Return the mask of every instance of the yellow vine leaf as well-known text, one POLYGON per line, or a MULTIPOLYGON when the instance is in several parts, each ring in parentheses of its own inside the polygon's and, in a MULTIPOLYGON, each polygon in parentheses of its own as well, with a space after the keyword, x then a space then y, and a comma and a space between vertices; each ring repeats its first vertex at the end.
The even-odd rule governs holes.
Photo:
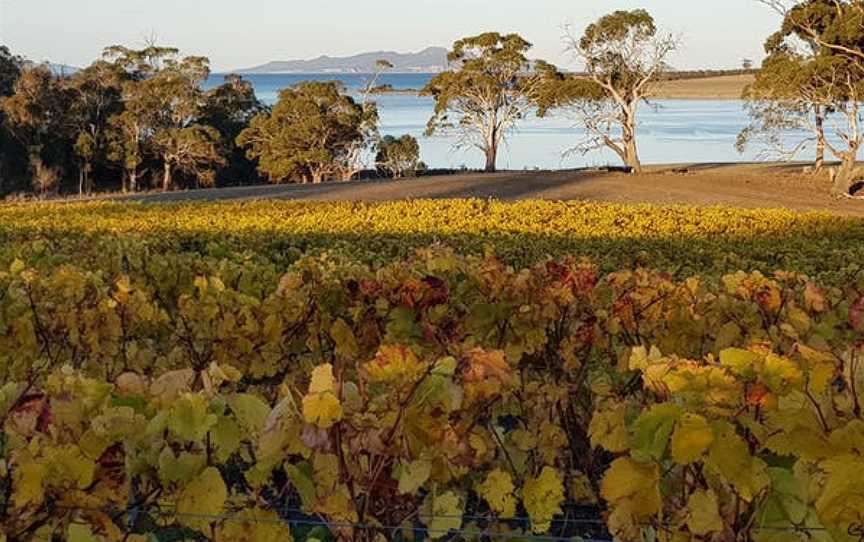
POLYGON ((707 420, 703 416, 692 414, 685 414, 678 422, 672 436, 671 445, 671 454, 676 463, 680 465, 688 465, 701 459, 714 441, 714 434, 707 420))
POLYGON ((705 491, 697 491, 692 494, 688 500, 687 511, 688 515, 687 524, 691 533, 702 536, 715 532, 723 531, 724 525, 720 515, 718 498, 716 494, 712 489, 705 491))
POLYGON ((349 359, 355 359, 359 354, 360 350, 352 328, 342 319, 338 319, 331 327, 330 331, 330 335, 335 344, 335 353, 342 358, 349 359))
POLYGON ((509 518, 515 516, 516 506, 516 499, 514 495, 515 487, 511 475, 506 472, 496 468, 488 474, 486 478, 477 488, 477 493, 481 497, 489 504, 490 508, 502 518, 509 518))
POLYGON ((333 372, 333 366, 330 364, 322 364, 313 369, 309 389, 309 394, 331 392, 335 392, 335 380, 333 372))
POLYGON ((317 426, 323 429, 329 429, 343 418, 343 409, 340 401, 332 392, 324 392, 306 395, 303 399, 302 404, 303 415, 306 422, 317 426))
POLYGON ((735 348, 730 348, 720 352, 720 364, 728 368, 734 374, 748 380, 754 379, 756 375, 756 371, 755 366, 759 359, 759 357, 756 353, 746 350, 735 348))
POLYGON ((14 470, 15 481, 13 495, 13 500, 17 508, 24 508, 32 504, 36 505, 41 504, 44 498, 44 489, 43 485, 47 470, 41 463, 34 461, 27 461, 14 470))
POLYGON ((462 525, 463 505, 462 499, 456 492, 448 491, 438 495, 431 493, 427 496, 421 508, 421 520, 429 530, 429 537, 434 540, 445 537, 450 531, 459 529, 462 525))
POLYGON ((601 496, 608 502, 616 507, 620 505, 626 506, 628 511, 639 518, 647 518, 656 514, 661 509, 660 480, 659 467, 655 464, 641 463, 625 457, 615 460, 605 474, 601 484, 601 496))
POLYGON ((798 344, 796 348, 807 370, 809 390, 818 394, 825 392, 828 386, 833 380, 837 371, 837 360, 835 356, 829 352, 824 352, 810 348, 804 345, 798 344))
POLYGON ((543 468, 540 476, 526 481, 522 491, 523 503, 532 523, 532 528, 535 533, 546 533, 551 527, 551 522, 557 514, 561 514, 561 504, 564 500, 564 488, 562 479, 557 470, 547 466, 543 468))
POLYGON ((271 411, 269 405, 259 398, 253 395, 247 394, 238 394, 230 397, 228 402, 230 407, 241 427, 246 430, 249 434, 257 434, 263 427, 265 422, 271 411))
POLYGON ((223 523, 217 528, 215 538, 216 542, 293 542, 293 537, 287 524, 281 520, 276 512, 259 509, 253 509, 240 513, 237 517, 223 523))
POLYGON ((596 448, 600 447, 612 453, 619 453, 627 451, 630 446, 630 434, 626 428, 627 403, 615 403, 604 408, 595 410, 589 426, 589 433, 592 447, 596 448))
POLYGON ((216 416, 208 411, 207 399, 201 394, 185 394, 171 407, 167 419, 167 428, 177 437, 189 442, 197 442, 201 441, 218 420, 216 416))
POLYGON ((401 494, 415 494, 426 482, 429 478, 432 469, 432 465, 430 461, 420 459, 401 465, 398 478, 398 489, 401 494))
POLYGON ((206 530, 210 524, 216 522, 215 516, 223 513, 224 506, 228 496, 227 488, 219 471, 215 468, 209 467, 183 489, 176 502, 177 519, 179 523, 190 528, 202 531, 206 530))
POLYGON ((99 542, 105 539, 104 538, 96 536, 93 532, 91 527, 88 525, 77 523, 73 523, 68 526, 66 542, 99 542))
POLYGON ((815 503, 815 507, 823 521, 834 523, 859 523, 864 522, 864 488, 861 483, 861 475, 864 470, 864 460, 860 455, 846 454, 828 460, 822 463, 826 478, 824 485, 815 503))
POLYGON ((734 426, 726 422, 715 422, 712 426, 715 437, 706 460, 706 466, 717 475, 726 480, 746 502, 750 502, 765 488, 770 484, 770 480, 766 464, 761 459, 751 456, 747 442, 736 433, 734 426))
POLYGON ((801 370, 793 361, 788 358, 771 353, 769 353, 765 358, 763 367, 759 374, 761 378, 771 391, 778 393, 787 393, 792 389, 799 389, 803 383, 804 378, 801 370))

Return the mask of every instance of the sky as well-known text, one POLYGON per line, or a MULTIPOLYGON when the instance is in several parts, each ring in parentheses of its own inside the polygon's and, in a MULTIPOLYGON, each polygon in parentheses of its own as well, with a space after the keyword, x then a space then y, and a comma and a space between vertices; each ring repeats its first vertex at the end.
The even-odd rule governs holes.
POLYGON ((148 36, 156 36, 160 43, 180 47, 184 53, 207 56, 218 73, 274 61, 316 57, 320 55, 341 56, 379 50, 416 51, 429 46, 448 46, 457 39, 487 31, 517 32, 536 45, 529 56, 549 60, 565 68, 579 68, 564 50, 561 39, 568 24, 576 34, 596 18, 616 9, 644 8, 651 12, 660 27, 681 37, 683 46, 670 62, 676 69, 720 69, 740 67, 743 57, 761 61, 763 41, 778 25, 778 16, 755 0, 261 0, 0 0, 0 41, 14 52, 36 61, 48 61, 81 67, 99 57, 104 46, 114 44, 140 47, 148 36))

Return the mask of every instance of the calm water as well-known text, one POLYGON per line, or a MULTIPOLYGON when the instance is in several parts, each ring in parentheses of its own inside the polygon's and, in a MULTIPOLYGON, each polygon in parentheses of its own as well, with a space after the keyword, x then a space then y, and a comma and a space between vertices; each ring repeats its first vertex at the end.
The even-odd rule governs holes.
MULTIPOLYGON (((734 147, 737 135, 747 121, 742 101, 660 100, 651 107, 644 107, 640 117, 639 136, 640 153, 645 164, 696 162, 728 162, 757 159, 755 153, 739 154, 734 147)), ((499 157, 499 167, 508 169, 565 168, 619 164, 617 157, 609 151, 597 151, 587 155, 563 155, 580 140, 580 130, 569 120, 561 117, 541 119, 531 116, 521 122, 499 157)), ((385 94, 372 97, 378 103, 381 124, 380 130, 383 135, 399 135, 407 133, 416 136, 421 145, 421 158, 432 168, 483 167, 482 154, 476 150, 453 150, 453 139, 445 136, 424 137, 424 130, 433 110, 432 99, 408 94, 385 94)), ((275 103, 280 89, 304 80, 340 80, 355 93, 365 86, 369 76, 359 75, 254 75, 246 76, 253 84, 260 99, 270 104, 275 103)), ((431 76, 426 75, 384 74, 378 84, 389 84, 398 89, 422 88, 431 76)), ((214 75, 206 86, 211 87, 222 83, 222 76, 214 75)))

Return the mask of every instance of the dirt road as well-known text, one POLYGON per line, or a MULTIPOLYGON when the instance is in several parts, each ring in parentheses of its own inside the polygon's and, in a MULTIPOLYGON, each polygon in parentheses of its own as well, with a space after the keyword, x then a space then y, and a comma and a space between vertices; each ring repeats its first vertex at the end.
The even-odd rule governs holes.
POLYGON ((491 198, 505 201, 525 199, 568 200, 584 200, 627 203, 722 205, 750 208, 780 207, 802 210, 822 209, 843 214, 864 215, 864 200, 836 200, 830 197, 827 179, 803 174, 801 166, 756 164, 750 165, 702 164, 698 165, 655 168, 641 175, 592 171, 474 173, 425 177, 395 181, 361 181, 315 185, 269 185, 136 195, 125 199, 130 201, 161 202, 204 201, 258 199, 281 199, 323 201, 380 201, 429 198, 491 198))

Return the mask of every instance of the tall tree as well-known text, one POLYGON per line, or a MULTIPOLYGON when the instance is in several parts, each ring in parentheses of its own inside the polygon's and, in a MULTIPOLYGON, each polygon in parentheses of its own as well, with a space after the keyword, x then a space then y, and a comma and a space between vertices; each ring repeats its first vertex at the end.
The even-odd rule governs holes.
POLYGON ((90 192, 93 187, 93 173, 99 160, 103 159, 107 151, 109 119, 123 111, 122 90, 124 75, 113 65, 103 61, 98 61, 90 66, 74 74, 68 81, 66 85, 70 92, 71 106, 69 113, 70 119, 76 133, 74 150, 79 160, 79 193, 90 192))
POLYGON ((377 134, 378 108, 372 103, 361 104, 345 93, 343 87, 338 82, 304 82, 280 92, 278 101, 271 111, 260 114, 253 119, 249 127, 238 136, 238 144, 247 149, 248 158, 258 161, 260 171, 273 182, 297 181, 318 183, 333 179, 345 180, 358 169, 356 151, 359 146, 368 146, 377 134))
POLYGON ((124 86, 124 100, 127 110, 113 123, 117 126, 113 156, 124 160, 127 170, 139 167, 142 149, 151 149, 162 166, 162 189, 166 191, 173 187, 175 170, 193 174, 196 183, 210 183, 210 176, 204 174, 205 164, 215 167, 224 163, 219 151, 218 131, 205 128, 198 123, 206 101, 201 86, 209 75, 209 60, 203 57, 180 57, 177 49, 153 46, 138 51, 116 46, 106 49, 106 57, 113 60, 116 65, 131 74, 133 79, 124 86))
POLYGON ((783 32, 788 33, 794 32, 831 53, 844 56, 857 63, 864 62, 864 0, 756 0, 769 6, 783 16, 783 32))
POLYGON ((15 84, 13 95, 0 99, 0 106, 6 118, 6 123, 13 135, 20 140, 26 149, 34 186, 42 194, 56 187, 70 146, 71 125, 68 114, 71 102, 70 94, 60 79, 56 77, 48 67, 42 65, 24 69, 15 84))
MULTIPOLYGON (((842 164, 832 172, 832 193, 836 196, 848 196, 852 187, 864 174, 857 166, 857 158, 864 141, 864 133, 861 103, 864 98, 864 0, 809 0, 791 5, 779 0, 760 0, 784 15, 780 30, 769 38, 766 47, 771 55, 792 63, 785 69, 784 77, 771 79, 767 87, 775 89, 787 89, 791 81, 797 91, 797 99, 805 103, 814 102, 844 121, 832 123, 834 139, 841 141, 842 145, 832 143, 831 139, 823 136, 817 144, 817 161, 820 147, 826 149, 842 164)), ((817 132, 824 131, 825 117, 817 115, 813 124, 817 132)))
POLYGON ((427 135, 442 131, 455 131, 459 136, 457 147, 477 147, 485 156, 485 170, 493 173, 496 169, 499 150, 507 135, 532 107, 532 101, 539 87, 542 76, 532 65, 526 55, 533 45, 516 34, 486 33, 456 41, 447 59, 456 67, 433 78, 421 93, 434 98, 435 104, 434 113, 428 124, 427 135))
POLYGON ((736 146, 741 153, 754 144, 761 147, 761 155, 774 158, 791 159, 811 145, 815 150, 814 169, 819 172, 824 166, 826 146, 826 117, 832 112, 836 98, 831 89, 825 87, 821 71, 822 63, 816 58, 787 51, 776 51, 765 60, 753 83, 746 88, 743 94, 750 122, 740 133, 736 146), (811 134, 796 141, 790 141, 790 136, 799 132, 811 134))
POLYGON ((540 114, 544 115, 551 109, 563 108, 585 128, 588 136, 572 150, 584 154, 602 148, 611 149, 634 173, 643 171, 637 144, 637 108, 650 96, 654 86, 667 67, 666 60, 678 46, 678 40, 672 35, 659 32, 652 16, 646 10, 618 11, 603 17, 587 27, 580 39, 570 34, 566 39, 566 48, 584 63, 585 74, 562 76, 548 80, 540 99, 540 114))
POLYGON ((395 179, 399 179, 407 175, 414 175, 418 168, 420 156, 420 148, 417 139, 408 134, 406 134, 398 138, 389 135, 382 138, 377 144, 376 165, 379 171, 388 174, 395 179))
POLYGON ((205 95, 205 102, 199 123, 206 126, 211 126, 219 132, 226 151, 227 164, 218 172, 219 182, 237 183, 237 179, 254 179, 256 175, 254 163, 246 156, 244 150, 236 144, 236 139, 250 124, 253 118, 263 112, 267 111, 267 107, 258 99, 251 83, 238 75, 231 74, 226 76, 223 84, 208 91, 205 95))
MULTIPOLYGON (((5 45, 0 45, 0 100, 10 96, 14 93, 15 85, 20 77, 23 61, 21 57, 12 54, 5 45)), ((10 168, 10 156, 14 156, 16 142, 7 129, 3 111, 0 107, 0 196, 6 189, 5 176, 10 168)))

